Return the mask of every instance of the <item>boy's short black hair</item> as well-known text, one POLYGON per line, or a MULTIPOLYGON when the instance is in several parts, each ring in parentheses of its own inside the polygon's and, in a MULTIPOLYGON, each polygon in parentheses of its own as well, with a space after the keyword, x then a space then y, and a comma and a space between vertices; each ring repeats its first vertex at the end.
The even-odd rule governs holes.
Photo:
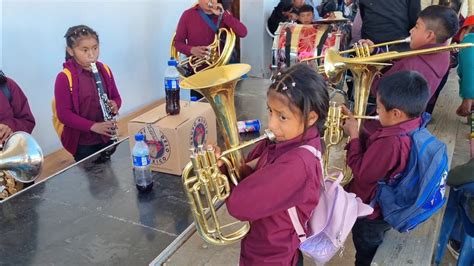
POLYGON ((0 85, 2 85, 6 83, 7 81, 7 79, 3 71, 1 69, 0 71, 0 85))
POLYGON ((456 34, 459 29, 459 21, 458 16, 452 8, 444 6, 438 5, 433 5, 428 7, 421 11, 418 17, 423 20, 425 24, 427 29, 432 30, 436 35, 436 43, 444 43, 448 39, 452 37, 456 34))
POLYGON ((429 99, 429 90, 427 82, 423 76, 415 71, 401 71, 391 75, 382 77, 378 87, 377 95, 387 111, 389 111, 395 108, 404 112, 408 117, 412 118, 420 116, 426 108, 427 103, 429 99))
POLYGON ((305 4, 304 6, 303 4, 303 6, 299 8, 298 12, 298 16, 301 13, 306 12, 310 12, 314 14, 314 8, 310 5, 305 4))

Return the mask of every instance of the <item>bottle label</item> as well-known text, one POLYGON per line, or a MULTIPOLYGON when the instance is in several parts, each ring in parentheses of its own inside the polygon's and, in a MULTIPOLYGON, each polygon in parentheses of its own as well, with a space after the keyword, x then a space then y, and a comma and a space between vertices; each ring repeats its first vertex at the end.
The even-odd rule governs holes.
POLYGON ((260 131, 260 121, 257 119, 254 120, 240 121, 237 122, 237 124, 239 133, 253 132, 257 132, 260 131))
POLYGON ((164 83, 166 91, 167 90, 176 90, 180 88, 179 85, 179 79, 165 79, 164 83))
POLYGON ((133 156, 133 165, 136 166, 148 166, 150 163, 150 157, 148 156, 133 156))

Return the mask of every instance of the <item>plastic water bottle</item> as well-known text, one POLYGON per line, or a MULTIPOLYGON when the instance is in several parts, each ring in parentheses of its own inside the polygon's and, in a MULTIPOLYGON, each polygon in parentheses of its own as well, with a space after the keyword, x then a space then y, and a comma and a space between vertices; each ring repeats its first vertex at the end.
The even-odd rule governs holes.
POLYGON ((168 67, 166 68, 164 80, 165 89, 166 97, 166 113, 170 115, 175 115, 179 114, 180 110, 180 94, 179 77, 179 73, 176 68, 178 62, 172 57, 168 62, 168 67))
POLYGON ((135 135, 136 142, 132 150, 133 164, 133 169, 134 179, 137 189, 141 192, 150 192, 153 186, 153 181, 151 172, 150 167, 150 162, 149 149, 147 145, 144 140, 144 135, 139 133, 135 135))

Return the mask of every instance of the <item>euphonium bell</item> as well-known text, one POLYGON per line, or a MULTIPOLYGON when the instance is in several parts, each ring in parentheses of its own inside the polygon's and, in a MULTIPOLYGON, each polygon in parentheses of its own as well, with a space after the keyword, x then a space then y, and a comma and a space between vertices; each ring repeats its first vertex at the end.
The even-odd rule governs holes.
POLYGON ((267 138, 275 138, 270 131, 266 131, 264 135, 256 139, 240 145, 240 141, 237 126, 234 103, 234 91, 238 80, 251 69, 248 64, 232 64, 203 71, 185 79, 180 82, 181 88, 196 90, 202 94, 211 105, 216 115, 217 121, 223 137, 226 149, 218 159, 213 150, 199 147, 197 151, 192 149, 191 162, 186 165, 182 175, 183 183, 193 215, 198 233, 206 242, 217 245, 223 245, 230 244, 243 238, 251 228, 247 222, 234 221, 223 225, 217 215, 217 205, 230 195, 230 187, 229 178, 222 173, 217 165, 217 160, 222 160, 228 171, 231 181, 236 185, 241 177, 245 163, 241 149, 267 138))
MULTIPOLYGON (((23 132, 14 132, 7 140, 0 153, 0 171, 5 171, 3 178, 5 182, 1 193, 5 190, 9 190, 9 189, 16 190, 14 180, 18 182, 25 183, 33 182, 38 177, 41 172, 43 163, 43 153, 40 147, 33 137, 27 133, 23 132), (11 180, 10 176, 14 178, 11 180)), ((10 190, 8 194, 13 194, 10 190)))

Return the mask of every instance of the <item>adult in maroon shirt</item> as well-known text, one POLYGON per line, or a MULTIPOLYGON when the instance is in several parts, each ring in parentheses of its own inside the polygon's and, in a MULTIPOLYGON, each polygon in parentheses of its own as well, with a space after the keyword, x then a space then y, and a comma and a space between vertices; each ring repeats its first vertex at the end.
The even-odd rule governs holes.
MULTIPOLYGON (((411 146, 411 139, 408 133, 420 127, 421 123, 421 115, 425 109, 429 98, 429 90, 426 80, 418 73, 414 71, 401 71, 389 76, 384 76, 381 80, 379 85, 376 99, 377 103, 377 112, 379 116, 381 126, 371 135, 363 133, 359 135, 357 128, 357 122, 347 108, 343 111, 351 118, 346 120, 343 126, 345 132, 349 135, 351 140, 346 146, 347 154, 347 164, 352 169, 353 179, 345 189, 356 194, 365 204, 370 204, 376 195, 378 181, 382 180, 389 181, 397 178, 405 169, 408 163, 411 146)), ((382 243, 385 232, 390 229, 390 225, 385 222, 381 214, 380 208, 376 203, 373 214, 365 218, 357 220, 352 230, 354 244, 356 249, 356 260, 355 265, 369 265, 378 247, 382 243)))
POLYGON ((211 44, 214 40, 216 32, 205 20, 200 13, 201 12, 211 20, 214 25, 218 28, 224 27, 233 30, 237 37, 244 38, 247 34, 247 28, 237 19, 232 16, 228 11, 224 11, 222 5, 215 0, 199 0, 199 3, 184 12, 179 20, 174 41, 174 45, 179 52, 184 54, 187 56, 193 55, 202 58, 208 55, 208 51, 207 46, 211 44), (220 25, 217 25, 219 16, 223 12, 220 25), (207 4, 212 3, 212 8, 207 4))
POLYGON ((17 131, 23 131, 31 134, 35 125, 35 120, 29 106, 27 98, 21 89, 15 81, 7 77, 0 71, 0 88, 0 144, 4 143, 11 134, 17 131))
MULTIPOLYGON (((57 76, 55 84, 55 89, 56 109, 58 118, 64 125, 64 129, 61 135, 61 141, 65 149, 73 155, 75 160, 78 161, 102 149, 111 144, 110 138, 116 131, 115 125, 110 121, 104 121, 103 114, 101 109, 95 80, 91 70, 91 63, 95 62, 98 68, 104 89, 107 94, 109 99, 109 103, 112 113, 116 114, 121 105, 121 98, 118 91, 111 71, 101 63, 97 61, 99 54, 99 41, 97 33, 90 28, 84 25, 80 25, 69 28, 65 36, 67 44, 66 61, 62 66, 70 71, 72 78, 72 89, 70 88, 68 78, 64 72, 60 72, 57 76)), ((111 151, 104 151, 100 156, 96 162, 102 162, 110 159, 111 151)))
POLYGON ((320 181, 322 177, 322 171, 321 166, 314 155, 300 146, 309 145, 321 151, 321 141, 318 127, 322 127, 327 115, 329 104, 329 97, 324 79, 307 65, 297 64, 280 73, 269 89, 267 102, 269 113, 269 128, 276 136, 276 142, 264 141, 259 143, 247 158, 248 164, 255 170, 235 187, 227 201, 227 207, 230 214, 239 220, 250 221, 251 226, 250 231, 241 242, 240 265, 291 265, 302 264, 302 257, 298 249, 300 242, 290 219, 288 209, 295 206, 300 223, 306 227, 311 214, 318 202, 320 193, 320 181))

